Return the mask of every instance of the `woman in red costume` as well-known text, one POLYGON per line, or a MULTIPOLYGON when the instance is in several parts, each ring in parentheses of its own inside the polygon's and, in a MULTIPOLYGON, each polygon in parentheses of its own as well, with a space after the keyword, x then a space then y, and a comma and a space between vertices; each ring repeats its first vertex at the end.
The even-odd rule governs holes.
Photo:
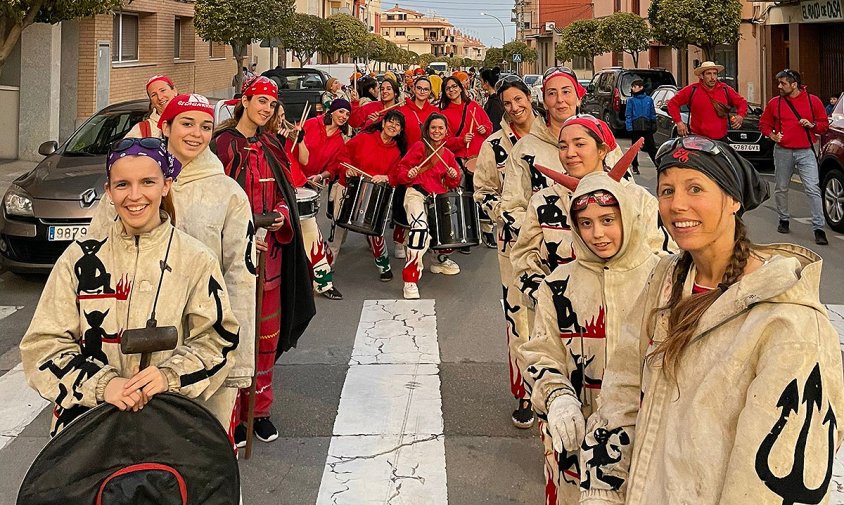
POLYGON ((400 96, 401 92, 398 83, 393 79, 386 76, 379 86, 380 96, 380 100, 367 103, 368 104, 359 107, 359 102, 355 101, 351 102, 353 107, 351 116, 349 120, 349 125, 355 129, 364 128, 383 119, 385 109, 395 106, 400 100, 400 96))
MULTIPOLYGON (((250 202, 257 227, 263 225, 267 233, 263 243, 256 241, 257 246, 265 255, 265 276, 256 362, 255 436, 267 443, 278 438, 278 431, 270 419, 270 412, 273 401, 272 376, 277 355, 291 347, 291 342, 279 341, 282 332, 282 319, 302 317, 298 312, 303 306, 312 316, 315 311, 310 293, 308 265, 304 250, 293 188, 288 179, 289 163, 283 147, 276 134, 279 103, 277 84, 265 77, 257 77, 247 83, 242 96, 235 106, 233 118, 221 124, 212 141, 211 147, 223 164, 226 174, 235 179, 246 192, 250 202)), ((245 424, 248 401, 246 390, 240 390, 240 422, 235 430, 235 441, 239 447, 246 444, 245 424)))
MULTIPOLYGON (((308 151, 308 163, 300 165, 303 172, 312 186, 320 187, 331 181, 337 170, 340 155, 345 145, 344 133, 346 132, 351 106, 346 99, 335 99, 325 114, 308 120, 304 124, 304 144, 308 151)), ((310 261, 313 274, 313 287, 316 292, 331 300, 340 300, 343 296, 333 284, 333 280, 331 251, 316 222, 316 216, 302 220, 302 230, 305 249, 310 261)))
POLYGON ((458 78, 452 76, 444 79, 443 84, 443 96, 440 102, 441 113, 447 118, 449 125, 449 136, 446 145, 469 173, 473 175, 475 162, 483 142, 492 133, 492 125, 486 113, 478 103, 469 99, 468 95, 461 82, 458 78))
MULTIPOLYGON (((407 241, 407 256, 403 274, 404 285, 403 294, 405 299, 419 299, 419 293, 417 284, 423 269, 422 259, 430 244, 430 236, 425 202, 429 196, 445 193, 459 185, 461 177, 455 157, 448 148, 444 146, 448 133, 448 124, 446 118, 438 113, 433 113, 424 124, 422 140, 413 145, 399 164, 397 169, 392 175, 392 181, 407 187, 404 203, 404 207, 410 222, 410 229, 407 241)), ((443 250, 437 254, 437 261, 431 265, 430 272, 456 276, 460 271, 459 266, 447 256, 452 252, 443 250)))
MULTIPOLYGON (((407 144, 404 132, 405 128, 405 117, 395 109, 386 113, 383 121, 372 125, 358 134, 346 144, 346 148, 341 156, 342 161, 373 176, 371 181, 375 183, 389 183, 389 174, 393 171, 407 150, 407 144)), ((367 236, 366 237, 380 272, 380 281, 387 282, 393 278, 384 236, 367 236)), ((339 180, 335 187, 335 219, 339 216, 341 196, 348 186, 346 177, 354 177, 362 175, 353 169, 341 166, 339 170, 339 180)), ((337 226, 331 245, 332 251, 335 261, 345 240, 347 230, 337 226)))

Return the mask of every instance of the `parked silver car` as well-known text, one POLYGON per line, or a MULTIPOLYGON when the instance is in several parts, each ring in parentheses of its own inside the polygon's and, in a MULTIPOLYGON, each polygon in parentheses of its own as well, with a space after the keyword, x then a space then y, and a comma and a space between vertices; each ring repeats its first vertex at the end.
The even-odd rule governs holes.
MULTIPOLYGON (((56 141, 45 141, 39 148, 39 153, 46 156, 34 169, 13 181, 3 197, 0 213, 0 264, 13 272, 48 272, 61 254, 72 241, 84 238, 87 233, 94 209, 104 193, 106 154, 111 143, 124 137, 134 125, 149 115, 149 100, 134 100, 111 105, 93 115, 60 146, 56 141)), ((216 120, 220 121, 232 115, 222 102, 211 99, 217 109, 216 120)))

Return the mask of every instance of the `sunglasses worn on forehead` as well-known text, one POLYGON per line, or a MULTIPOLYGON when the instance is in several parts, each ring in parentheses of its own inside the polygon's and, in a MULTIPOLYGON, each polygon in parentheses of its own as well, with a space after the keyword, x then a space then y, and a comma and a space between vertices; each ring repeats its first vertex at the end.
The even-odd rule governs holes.
POLYGON ((146 149, 159 149, 164 150, 164 142, 161 138, 148 137, 143 138, 126 138, 115 141, 110 147, 110 152, 121 152, 126 150, 135 145, 139 145, 146 149))
POLYGON ((576 198, 572 203, 571 210, 574 212, 585 210, 589 203, 594 203, 602 207, 618 206, 618 201, 614 195, 605 191, 597 191, 576 198))
POLYGON ((497 93, 504 85, 506 83, 523 82, 521 78, 516 75, 510 74, 506 75, 498 80, 495 85, 494 88, 497 93))
POLYGON ((552 67, 546 70, 543 76, 543 81, 555 73, 564 73, 569 75, 577 79, 575 72, 571 68, 564 66, 558 66, 556 67, 552 67))
POLYGON ((655 158, 657 167, 665 156, 670 155, 684 163, 688 161, 688 157, 689 151, 697 152, 701 152, 724 159, 731 168, 737 179, 740 179, 738 175, 738 171, 732 162, 729 155, 712 140, 698 135, 691 135, 693 136, 680 137, 670 140, 662 144, 658 150, 655 158), (685 149, 685 153, 677 147, 685 149))

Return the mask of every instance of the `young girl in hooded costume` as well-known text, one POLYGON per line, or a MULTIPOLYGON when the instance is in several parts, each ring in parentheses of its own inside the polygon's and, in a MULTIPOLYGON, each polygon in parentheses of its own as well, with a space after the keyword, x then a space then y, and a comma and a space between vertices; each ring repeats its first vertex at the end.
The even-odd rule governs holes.
POLYGON ((123 410, 139 410, 157 394, 169 391, 202 401, 221 422, 231 417, 231 405, 206 403, 223 384, 233 365, 232 352, 239 344, 238 325, 229 306, 229 296, 218 261, 201 242, 172 226, 172 206, 169 202, 173 174, 180 164, 166 151, 158 138, 118 140, 108 154, 106 191, 116 210, 117 220, 68 247, 53 267, 30 325, 19 346, 27 382, 45 398, 55 403, 49 434, 54 435, 86 411, 104 402, 123 410), (158 328, 174 327, 178 335, 175 349, 152 353, 150 365, 140 371, 141 355, 121 353, 121 340, 127 330, 147 328, 151 320, 158 328))
POLYGON ((545 444, 546 504, 574 505, 579 502, 579 447, 583 438, 585 420, 596 406, 607 361, 619 339, 622 324, 631 312, 630 294, 644 285, 659 257, 652 252, 647 242, 645 225, 653 216, 644 216, 635 191, 602 171, 585 175, 579 182, 571 177, 567 182, 572 192, 568 214, 571 218, 573 247, 576 259, 559 267, 546 277, 538 289, 533 333, 530 340, 520 348, 525 365, 525 379, 529 386, 533 407, 547 430, 543 435, 545 444))

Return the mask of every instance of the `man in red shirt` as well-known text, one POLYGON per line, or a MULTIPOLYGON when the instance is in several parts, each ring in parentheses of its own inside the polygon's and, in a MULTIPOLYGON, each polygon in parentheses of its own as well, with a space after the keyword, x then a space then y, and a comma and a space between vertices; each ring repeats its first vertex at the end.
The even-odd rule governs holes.
POLYGON ((718 140, 726 140, 729 127, 736 129, 740 127, 747 112, 747 101, 731 87, 718 80, 718 73, 724 70, 723 66, 708 60, 693 71, 700 82, 691 84, 681 89, 668 103, 668 112, 676 125, 678 136, 685 136, 690 133, 704 136, 718 140), (682 121, 680 110, 683 105, 689 105, 689 126, 682 121), (733 106, 736 110, 735 114, 729 113, 733 106))
POLYGON ((759 130, 777 144, 774 146, 775 184, 775 204, 779 218, 778 233, 789 233, 788 193, 792 173, 796 169, 800 177, 810 205, 815 242, 820 245, 827 245, 828 241, 824 231, 824 220, 816 154, 813 147, 818 135, 825 133, 829 126, 828 119, 823 103, 817 96, 809 94, 802 82, 799 73, 793 70, 786 69, 776 74, 779 96, 771 99, 767 104, 759 122, 759 130))

